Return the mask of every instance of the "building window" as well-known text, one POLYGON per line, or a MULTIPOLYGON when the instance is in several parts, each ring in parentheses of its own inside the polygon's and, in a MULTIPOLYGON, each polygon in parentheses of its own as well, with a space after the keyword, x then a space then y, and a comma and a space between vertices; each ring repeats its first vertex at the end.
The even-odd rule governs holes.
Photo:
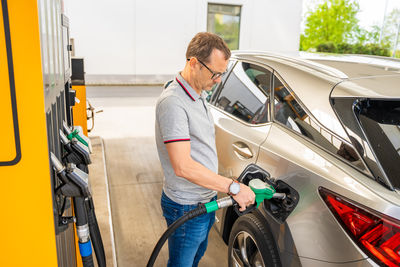
POLYGON ((218 35, 225 40, 228 46, 231 50, 239 49, 239 41, 240 19, 241 7, 232 5, 212 4, 208 4, 208 10, 207 31, 214 33, 218 35))

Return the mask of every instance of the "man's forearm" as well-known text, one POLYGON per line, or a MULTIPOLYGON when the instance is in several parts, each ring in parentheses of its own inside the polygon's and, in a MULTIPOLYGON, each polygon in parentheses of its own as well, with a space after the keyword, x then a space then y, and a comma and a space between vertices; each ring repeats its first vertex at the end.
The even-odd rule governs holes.
POLYGON ((175 171, 177 176, 183 177, 191 182, 206 188, 220 192, 227 193, 229 186, 232 182, 232 180, 228 178, 224 177, 213 172, 207 168, 203 165, 190 158, 175 171))
MULTIPOLYGON (((219 175, 206 168, 206 167, 192 159, 186 161, 184 165, 179 165, 182 166, 176 173, 178 176, 183 177, 192 182, 203 187, 225 193, 229 191, 229 187, 233 180, 219 175)), ((240 184, 240 192, 233 197, 240 207, 240 211, 244 211, 246 207, 254 203, 255 195, 253 191, 247 186, 243 184, 240 184)))

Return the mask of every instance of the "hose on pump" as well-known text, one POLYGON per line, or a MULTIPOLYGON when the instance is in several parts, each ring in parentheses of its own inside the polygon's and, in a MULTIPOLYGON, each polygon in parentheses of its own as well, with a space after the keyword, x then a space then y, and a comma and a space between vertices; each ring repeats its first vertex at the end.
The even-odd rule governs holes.
POLYGON ((98 265, 100 267, 106 267, 106 260, 103 243, 100 231, 95 213, 94 205, 93 200, 90 196, 86 200, 86 206, 88 221, 90 236, 98 265))
POLYGON ((76 230, 79 241, 79 249, 82 261, 84 267, 94 267, 92 252, 91 242, 89 234, 89 226, 88 226, 86 210, 85 205, 85 201, 83 197, 73 197, 74 205, 74 209, 76 220, 76 230))

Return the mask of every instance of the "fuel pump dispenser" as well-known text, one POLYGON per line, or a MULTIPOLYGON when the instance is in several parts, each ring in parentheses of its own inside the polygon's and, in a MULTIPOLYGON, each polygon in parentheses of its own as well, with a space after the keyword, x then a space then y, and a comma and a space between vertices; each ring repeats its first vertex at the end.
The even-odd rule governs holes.
MULTIPOLYGON (((60 139, 67 153, 63 158, 63 162, 68 166, 76 166, 78 173, 78 169, 82 171, 84 175, 80 175, 83 177, 88 174, 88 166, 91 162, 88 147, 84 145, 75 138, 73 136, 70 140, 60 129, 60 139)), ((89 190, 89 194, 84 194, 84 204, 85 206, 87 219, 89 227, 90 236, 93 242, 93 246, 94 248, 97 261, 100 267, 105 266, 105 253, 100 231, 95 213, 94 203, 91 195, 89 190)), ((79 197, 74 199, 74 208, 82 206, 82 201, 79 197)), ((67 133, 71 132, 69 127, 64 123, 64 129, 67 129, 67 133)), ((61 193, 66 196, 71 196, 62 192, 63 185, 61 188, 61 193)), ((78 233, 78 227, 77 230, 78 233)))
POLYGON ((60 193, 67 197, 72 197, 74 202, 75 219, 72 220, 76 223, 77 234, 79 241, 79 248, 83 264, 85 267, 94 266, 92 255, 92 251, 89 232, 89 228, 84 204, 85 198, 91 194, 88 183, 88 178, 87 174, 77 168, 73 163, 66 167, 59 161, 55 155, 51 152, 51 162, 58 176, 62 182, 62 185, 58 188, 56 193, 60 193))
POLYGON ((105 267, 106 265, 104 249, 94 210, 94 207, 88 179, 88 174, 77 168, 74 163, 69 163, 65 166, 61 163, 53 153, 51 153, 51 160, 53 167, 55 170, 62 183, 56 190, 56 194, 61 194, 67 197, 72 197, 73 201, 75 217, 69 218, 68 222, 75 222, 77 234, 79 241, 79 248, 84 267, 94 266, 92 254, 92 246, 91 239, 93 242, 93 246, 98 264, 101 267, 105 267))

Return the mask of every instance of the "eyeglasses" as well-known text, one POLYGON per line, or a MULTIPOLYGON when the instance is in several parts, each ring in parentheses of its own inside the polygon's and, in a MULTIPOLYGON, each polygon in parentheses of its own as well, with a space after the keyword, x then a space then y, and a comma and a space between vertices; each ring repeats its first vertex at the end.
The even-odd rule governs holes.
MULTIPOLYGON (((202 60, 197 59, 209 72, 210 70, 211 75, 212 73, 211 80, 215 80, 219 78, 224 74, 225 74, 225 72, 221 73, 222 72, 215 72, 210 69, 206 64, 201 61, 202 60)), ((190 59, 187 59, 187 61, 190 61, 190 59)))

